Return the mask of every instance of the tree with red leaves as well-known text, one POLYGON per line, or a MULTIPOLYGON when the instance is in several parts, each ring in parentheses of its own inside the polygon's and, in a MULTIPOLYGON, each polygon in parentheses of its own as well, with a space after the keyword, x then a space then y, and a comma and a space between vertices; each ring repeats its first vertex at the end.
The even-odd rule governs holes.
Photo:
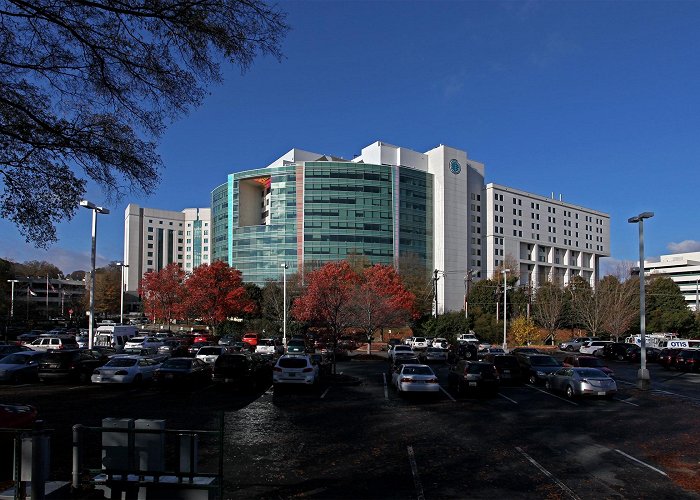
POLYGON ((300 296, 295 300, 291 310, 292 316, 298 320, 326 328, 333 348, 334 353, 339 339, 347 327, 351 327, 354 320, 351 301, 357 277, 346 260, 336 262, 329 262, 306 276, 306 287, 300 296))
POLYGON ((183 291, 183 282, 185 274, 178 264, 172 263, 159 271, 153 271, 145 273, 141 281, 139 292, 142 298, 144 305, 144 311, 147 317, 155 319, 165 320, 169 326, 173 318, 176 319, 179 313, 179 307, 182 299, 183 291))
POLYGON ((405 288, 399 275, 392 266, 378 264, 363 269, 356 283, 356 288, 351 301, 351 308, 353 315, 353 325, 361 330, 365 335, 368 341, 368 352, 375 331, 394 326, 403 326, 413 317, 419 313, 415 309, 416 297, 405 288))
POLYGON ((183 315, 190 318, 199 318, 213 330, 228 318, 246 313, 253 313, 256 305, 248 297, 241 278, 241 273, 224 262, 217 261, 209 265, 205 264, 197 267, 185 282, 185 294, 182 306, 183 315))

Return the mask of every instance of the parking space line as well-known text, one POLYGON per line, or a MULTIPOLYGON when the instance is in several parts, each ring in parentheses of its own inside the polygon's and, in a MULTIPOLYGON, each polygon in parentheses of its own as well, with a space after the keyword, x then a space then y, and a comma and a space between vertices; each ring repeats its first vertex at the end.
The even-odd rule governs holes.
POLYGON ((407 446, 407 450, 409 458, 410 465, 415 487, 418 500, 424 500, 425 498, 423 491, 422 485, 418 473, 417 466, 412 446, 407 446))
POLYGON ((320 397, 321 399, 325 398, 326 394, 329 392, 330 388, 330 385, 322 394, 320 397))
POLYGON ((656 389, 658 390, 652 390, 652 393, 656 393, 666 395, 670 395, 679 397, 687 399, 698 402, 700 399, 691 396, 687 396, 679 393, 671 392, 673 391, 660 390, 656 389))
POLYGON ((616 401, 621 402, 626 404, 635 406, 639 407, 641 405, 634 403, 621 399, 616 398, 612 398, 616 401))
POLYGON ((507 400, 511 402, 516 405, 519 404, 519 403, 512 399, 504 395, 499 392, 498 395, 507 400))
POLYGON ((538 391, 548 395, 555 398, 559 399, 573 405, 578 406, 578 403, 569 400, 556 395, 544 390, 538 388, 530 384, 526 385, 538 391))
POLYGON ((456 402, 456 399, 447 391, 441 386, 440 385, 440 390, 446 395, 447 395, 449 399, 450 399, 454 402, 456 402))
POLYGON ((520 453, 531 463, 536 467, 544 474, 558 485, 562 490, 564 492, 572 498, 580 500, 580 498, 569 488, 562 482, 546 469, 542 466, 530 456, 519 447, 514 448, 520 453))
POLYGON ((386 374, 382 372, 384 391, 384 395, 385 399, 388 399, 388 390, 387 385, 386 374))
POLYGON ((616 378, 616 382, 619 383, 632 386, 636 386, 638 384, 631 382, 625 380, 617 379, 616 378))
POLYGON ((668 477, 668 476, 665 472, 642 461, 618 449, 613 450, 624 456, 650 469, 660 474, 668 477))

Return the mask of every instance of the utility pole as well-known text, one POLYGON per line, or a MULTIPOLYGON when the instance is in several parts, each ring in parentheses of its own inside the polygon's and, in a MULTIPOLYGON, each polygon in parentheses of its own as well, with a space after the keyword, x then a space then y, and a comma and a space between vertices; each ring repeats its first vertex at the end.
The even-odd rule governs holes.
POLYGON ((434 271, 433 283, 434 289, 435 312, 435 318, 439 317, 438 316, 438 290, 437 283, 439 279, 438 272, 439 274, 439 272, 436 268, 434 271))
POLYGON ((468 314, 468 299, 470 291, 470 284, 472 280, 474 274, 477 270, 470 270, 468 269, 466 274, 464 278, 465 286, 465 318, 468 322, 469 315, 468 314))

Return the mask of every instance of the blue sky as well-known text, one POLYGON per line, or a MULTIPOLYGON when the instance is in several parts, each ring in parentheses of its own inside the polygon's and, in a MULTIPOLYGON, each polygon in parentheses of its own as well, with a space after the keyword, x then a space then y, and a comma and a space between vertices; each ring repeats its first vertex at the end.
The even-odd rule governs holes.
MULTIPOLYGON (((611 253, 614 260, 638 259, 637 227, 627 223, 629 217, 648 210, 657 214, 645 224, 646 256, 700 250, 696 203, 700 175, 700 2, 578 1, 442 2, 282 1, 292 30, 283 42, 284 59, 259 58, 244 75, 235 67, 226 68, 224 84, 213 87, 203 105, 169 127, 159 145, 166 169, 156 194, 150 197, 128 196, 118 203, 106 203, 105 195, 92 185, 87 198, 112 210, 98 221, 98 266, 123 257, 123 214, 127 203, 172 210, 208 206, 210 191, 235 171, 265 166, 293 147, 350 158, 376 139, 423 152, 441 143, 466 150, 471 158, 486 164, 486 180, 546 196, 562 194, 564 201, 606 212, 611 216, 611 253)), ((59 225, 59 241, 47 251, 31 248, 9 222, 0 220, 0 257, 17 261, 50 260, 65 272, 89 268, 91 212, 82 209, 72 221, 59 225)))

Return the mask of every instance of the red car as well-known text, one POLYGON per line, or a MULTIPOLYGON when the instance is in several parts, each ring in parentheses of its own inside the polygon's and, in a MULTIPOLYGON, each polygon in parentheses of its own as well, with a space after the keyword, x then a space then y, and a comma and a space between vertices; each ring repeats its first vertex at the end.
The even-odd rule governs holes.
POLYGON ((28 429, 32 428, 37 418, 37 409, 29 405, 11 403, 13 404, 0 404, 0 428, 28 429))
POLYGON ((256 333, 247 333, 243 335, 242 341, 251 345, 252 346, 257 346, 259 339, 259 335, 256 333))

